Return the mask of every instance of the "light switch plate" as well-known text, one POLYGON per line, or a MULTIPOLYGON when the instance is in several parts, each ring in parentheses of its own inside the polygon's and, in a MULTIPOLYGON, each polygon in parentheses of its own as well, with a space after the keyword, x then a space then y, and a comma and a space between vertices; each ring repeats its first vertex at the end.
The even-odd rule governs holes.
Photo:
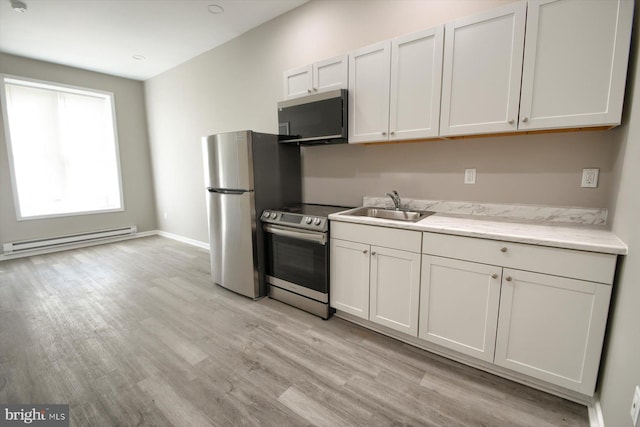
POLYGON ((475 168, 473 169, 465 169, 464 183, 467 184, 475 184, 476 182, 476 170, 475 168))
POLYGON ((598 186, 599 168, 588 168, 587 169, 583 169, 581 187, 590 188, 595 188, 598 186))

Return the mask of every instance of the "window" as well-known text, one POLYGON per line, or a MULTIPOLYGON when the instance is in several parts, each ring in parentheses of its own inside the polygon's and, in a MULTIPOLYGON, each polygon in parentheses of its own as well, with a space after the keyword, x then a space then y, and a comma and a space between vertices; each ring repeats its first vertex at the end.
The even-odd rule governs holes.
POLYGON ((113 94, 87 89, 64 86, 46 82, 3 76, 2 95, 7 145, 18 220, 122 210, 123 206, 113 99, 113 94))

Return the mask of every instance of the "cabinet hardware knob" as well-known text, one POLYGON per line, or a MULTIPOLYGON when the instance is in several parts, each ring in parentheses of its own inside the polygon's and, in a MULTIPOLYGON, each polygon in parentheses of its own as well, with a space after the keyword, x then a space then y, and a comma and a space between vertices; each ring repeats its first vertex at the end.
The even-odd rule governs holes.
POLYGON ((367 254, 368 252, 368 250, 363 250, 363 254, 367 254))
POLYGON ((307 89, 307 91, 309 94, 313 92, 312 91, 311 89, 307 89))
POLYGON ((391 135, 395 135, 395 131, 391 131, 390 134, 391 135))
POLYGON ((371 253, 372 256, 375 256, 376 254, 375 250, 374 252, 371 253))
POLYGON ((514 122, 514 119, 512 119, 507 122, 510 124, 514 124, 515 120, 514 122))
POLYGON ((387 134, 387 132, 383 131, 382 130, 382 134, 383 136, 387 134))
POLYGON ((507 276, 505 280, 509 282, 511 282, 513 280, 511 276, 507 276))
POLYGON ((529 121, 528 117, 523 117, 522 121, 525 123, 527 123, 529 121))
POLYGON ((508 249, 506 248, 508 247, 502 247, 500 250, 501 252, 506 253, 508 249))
POLYGON ((491 275, 492 280, 493 279, 497 279, 498 278, 498 274, 494 273, 491 275))

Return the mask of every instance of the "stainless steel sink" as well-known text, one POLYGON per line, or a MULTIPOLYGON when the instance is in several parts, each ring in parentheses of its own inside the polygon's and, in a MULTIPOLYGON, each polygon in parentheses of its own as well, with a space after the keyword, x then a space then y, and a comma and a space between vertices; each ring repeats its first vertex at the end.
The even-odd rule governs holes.
POLYGON ((434 213, 430 211, 418 211, 394 210, 379 208, 362 207, 347 214, 349 215, 356 216, 364 216, 368 217, 402 221, 411 222, 416 222, 434 213))

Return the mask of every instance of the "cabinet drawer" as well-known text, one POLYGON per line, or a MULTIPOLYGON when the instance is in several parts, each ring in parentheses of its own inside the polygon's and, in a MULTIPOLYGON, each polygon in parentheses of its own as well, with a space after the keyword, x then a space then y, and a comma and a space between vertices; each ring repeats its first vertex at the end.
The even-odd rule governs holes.
POLYGON ((372 245, 420 253, 422 232, 383 227, 332 221, 331 224, 331 238, 341 239, 356 242, 366 243, 372 245))
POLYGON ((445 257, 466 260, 524 270, 609 284, 613 283, 616 260, 616 255, 515 243, 493 240, 425 232, 423 236, 422 253, 445 257))

